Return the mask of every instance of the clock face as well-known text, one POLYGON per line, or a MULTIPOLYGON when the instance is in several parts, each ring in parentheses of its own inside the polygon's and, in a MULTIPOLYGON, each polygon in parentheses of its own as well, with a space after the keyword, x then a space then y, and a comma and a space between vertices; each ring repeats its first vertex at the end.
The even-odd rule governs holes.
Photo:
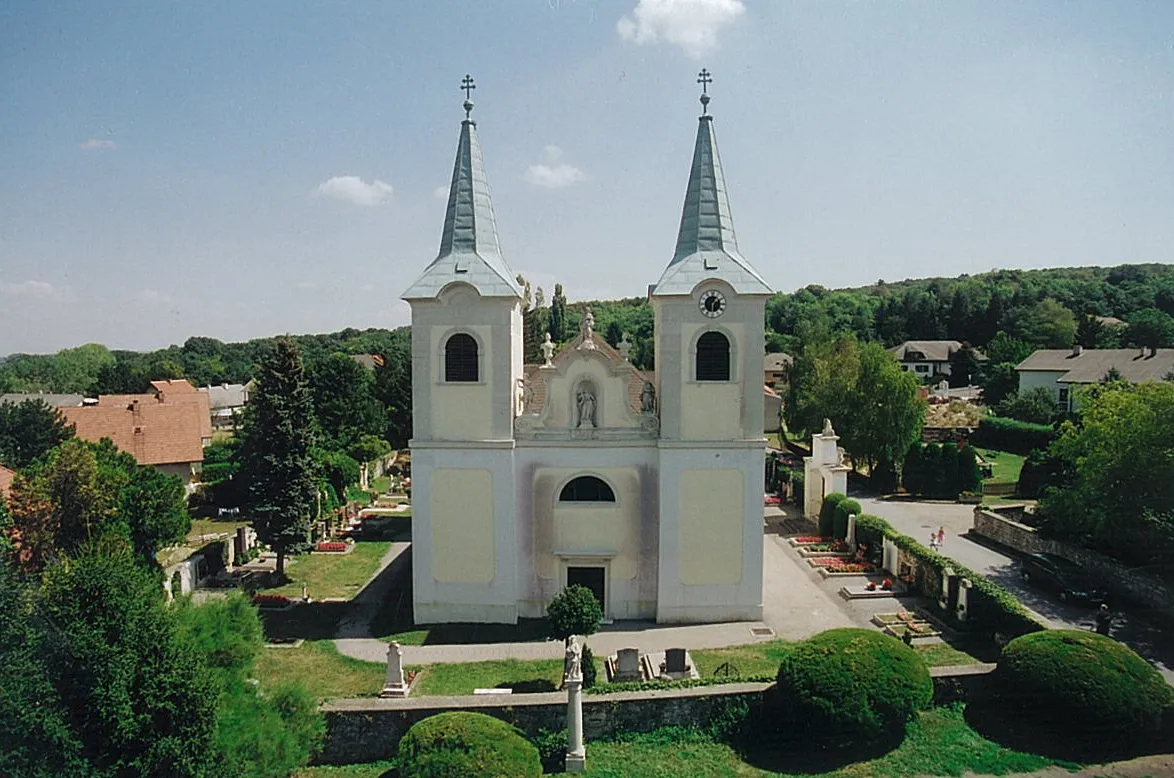
POLYGON ((704 315, 711 318, 715 318, 720 316, 725 312, 727 304, 725 296, 719 290, 710 290, 703 293, 699 299, 699 308, 704 315))

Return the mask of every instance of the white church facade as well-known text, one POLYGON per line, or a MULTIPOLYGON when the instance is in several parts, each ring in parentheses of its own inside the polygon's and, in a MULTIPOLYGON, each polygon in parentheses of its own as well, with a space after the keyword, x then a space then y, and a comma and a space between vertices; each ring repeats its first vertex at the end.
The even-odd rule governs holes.
POLYGON ((655 372, 638 370, 627 358, 627 342, 614 349, 594 331, 588 314, 577 337, 557 349, 548 342, 542 364, 523 365, 523 294, 500 249, 471 102, 466 100, 439 255, 402 296, 412 308, 413 408, 412 458, 414 615, 417 623, 472 622, 514 623, 518 618, 541 617, 552 597, 568 584, 581 583, 596 592, 608 619, 652 619, 664 623, 759 620, 762 613, 764 304, 773 290, 738 251, 707 97, 704 93, 693 158, 675 252, 649 293, 655 319, 655 372))

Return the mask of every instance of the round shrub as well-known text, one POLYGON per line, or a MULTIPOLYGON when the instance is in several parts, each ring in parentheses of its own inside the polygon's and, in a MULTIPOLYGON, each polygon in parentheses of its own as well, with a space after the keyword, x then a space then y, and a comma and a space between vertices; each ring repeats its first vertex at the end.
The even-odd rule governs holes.
POLYGON ((543 773, 538 749, 509 724, 484 714, 458 711, 438 714, 419 721, 406 732, 398 747, 399 775, 403 778, 536 778, 543 773))
POLYGON ((848 519, 850 515, 860 515, 862 511, 861 505, 855 500, 849 498, 841 501, 836 505, 834 514, 833 527, 833 537, 843 540, 847 539, 848 519))
POLYGON ((777 680, 778 703, 784 725, 796 734, 843 746, 901 735, 906 723, 933 701, 933 687, 927 668, 915 651, 896 639, 872 630, 846 628, 825 631, 798 645, 781 663, 777 680))
POLYGON ((1107 637, 1090 632, 1067 630, 1047 630, 1018 637, 1008 643, 1001 654, 994 674, 995 688, 1000 706, 1023 714, 1039 725, 1059 725, 1069 730, 1076 728, 1120 735, 1144 735, 1160 731, 1164 712, 1174 716, 1174 693, 1156 669, 1129 648, 1107 637))
POLYGON ((841 502, 848 499, 846 495, 838 492, 832 492, 825 496, 821 505, 819 516, 819 534, 824 537, 829 537, 833 535, 833 530, 835 511, 836 506, 841 502))

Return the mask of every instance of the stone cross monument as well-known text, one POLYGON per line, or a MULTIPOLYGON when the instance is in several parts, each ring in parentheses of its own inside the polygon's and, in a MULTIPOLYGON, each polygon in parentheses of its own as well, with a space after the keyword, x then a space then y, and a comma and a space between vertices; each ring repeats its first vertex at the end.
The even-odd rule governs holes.
POLYGON ((582 647, 577 636, 572 635, 567 639, 564 666, 564 685, 568 693, 567 725, 568 729, 568 748, 565 758, 565 770, 570 773, 579 773, 585 771, 585 747, 583 737, 582 691, 583 678, 581 665, 582 657, 582 647))
POLYGON ((387 670, 385 684, 379 696, 398 698, 407 697, 409 693, 409 688, 405 681, 402 663, 402 648, 398 642, 393 642, 388 645, 387 662, 387 670))

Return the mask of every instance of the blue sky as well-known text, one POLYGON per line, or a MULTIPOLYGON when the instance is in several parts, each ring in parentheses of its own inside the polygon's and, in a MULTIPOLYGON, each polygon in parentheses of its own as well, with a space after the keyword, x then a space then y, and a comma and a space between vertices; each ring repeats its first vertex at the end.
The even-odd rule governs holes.
POLYGON ((436 255, 445 208, 436 190, 448 183, 461 117, 459 81, 467 71, 476 77, 475 108, 504 251, 511 266, 547 290, 560 280, 571 299, 642 295, 672 255, 698 114, 696 74, 703 65, 713 71, 713 111, 741 250, 774 287, 787 292, 811 283, 838 286, 1003 268, 1174 261, 1174 2, 784 2, 772 0, 390 0, 383 2, 52 2, 13 0, 0 8, 0 353, 51 351, 96 340, 118 348, 156 348, 199 334, 226 339, 406 324, 410 310, 397 297, 436 255))

